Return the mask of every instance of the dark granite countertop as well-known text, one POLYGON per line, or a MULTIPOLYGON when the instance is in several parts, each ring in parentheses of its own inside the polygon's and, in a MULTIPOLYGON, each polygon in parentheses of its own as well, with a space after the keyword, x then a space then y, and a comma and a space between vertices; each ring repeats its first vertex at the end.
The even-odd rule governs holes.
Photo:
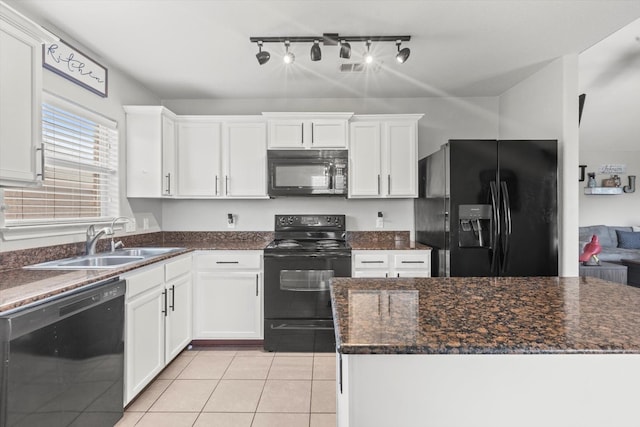
POLYGON ((450 278, 374 279, 334 278, 331 289, 338 349, 344 354, 500 354, 565 353, 640 353, 640 289, 591 277, 569 278, 450 278))
POLYGON ((378 242, 374 241, 364 242, 350 242, 351 250, 430 250, 432 247, 413 241, 398 240, 400 241, 384 241, 378 242))
POLYGON ((69 291, 113 277, 116 277, 124 273, 150 264, 168 259, 192 251, 192 249, 186 249, 154 257, 139 262, 114 269, 102 270, 29 270, 21 268, 17 268, 0 272, 0 313, 69 291))

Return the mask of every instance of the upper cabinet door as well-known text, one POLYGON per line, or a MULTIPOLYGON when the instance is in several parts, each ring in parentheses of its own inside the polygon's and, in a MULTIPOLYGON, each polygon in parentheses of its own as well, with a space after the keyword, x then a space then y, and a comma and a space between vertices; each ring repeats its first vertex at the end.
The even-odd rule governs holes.
MULTIPOLYGON (((42 156, 41 112, 42 72, 42 41, 8 23, 5 19, 0 19, 0 186, 18 186, 37 185, 41 183, 43 166, 41 162, 42 156)), ((6 14, 0 3, 0 13, 6 14)))
POLYGON ((212 121, 190 121, 185 119, 180 121, 178 125, 177 161, 178 169, 178 197, 215 197, 224 195, 221 168, 221 123, 212 121))
POLYGON ((383 126, 384 135, 383 139, 385 147, 386 157, 386 180, 385 184, 387 197, 417 197, 417 159, 416 122, 386 122, 383 126))
POLYGON ((264 122, 254 123, 240 123, 225 123, 223 151, 225 160, 224 187, 224 195, 228 197, 267 198, 266 171, 266 152, 267 148, 266 135, 266 126, 264 122))
POLYGON ((175 196, 177 187, 176 158, 176 125, 173 119, 163 115, 161 119, 162 157, 162 165, 163 185, 162 196, 175 196))
POLYGON ((305 148, 304 133, 304 122, 300 120, 273 120, 269 122, 269 148, 274 148, 297 149, 305 148))
POLYGON ((175 115, 163 107, 153 106, 124 106, 126 113, 126 139, 127 197, 150 197, 155 198, 173 196, 176 188, 175 159, 175 115))
POLYGON ((380 128, 379 122, 355 122, 350 124, 349 177, 349 197, 379 197, 381 193, 381 151, 380 128))
POLYGON ((332 120, 316 119, 308 122, 307 128, 311 135, 307 134, 305 140, 308 141, 307 148, 347 148, 347 120, 332 120))

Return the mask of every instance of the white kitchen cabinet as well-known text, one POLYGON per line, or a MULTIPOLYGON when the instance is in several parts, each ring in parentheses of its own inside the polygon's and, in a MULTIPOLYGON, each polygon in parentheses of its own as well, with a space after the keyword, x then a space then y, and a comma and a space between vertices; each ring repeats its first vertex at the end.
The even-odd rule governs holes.
POLYGON ((227 121, 224 125, 223 146, 224 192, 224 196, 231 198, 267 198, 267 187, 266 154, 267 149, 266 126, 264 122, 227 121))
POLYGON ((196 273, 194 292, 194 339, 263 339, 263 294, 262 251, 237 251, 200 251, 195 254, 196 273))
POLYGON ((43 171, 41 95, 42 91, 42 48, 44 33, 35 26, 23 19, 0 1, 0 186, 30 186, 42 184, 43 171))
POLYGON ((127 190, 127 197, 154 198, 175 196, 177 187, 176 164, 176 116, 166 108, 159 106, 124 106, 126 114, 127 190))
POLYGON ((221 195, 222 165, 221 153, 222 149, 222 126, 221 122, 191 118, 180 118, 178 125, 177 154, 178 193, 179 197, 216 197, 221 195))
POLYGON ((348 121, 353 113, 262 113, 268 118, 269 138, 268 149, 346 149, 348 145, 348 121))
POLYGON ((415 249, 417 250, 356 250, 352 251, 352 277, 359 277, 376 278, 395 277, 430 277, 431 268, 430 265, 430 250, 415 249))
POLYGON ((417 121, 423 116, 414 114, 385 116, 376 115, 354 116, 350 126, 349 175, 349 198, 408 198, 417 197, 418 188, 417 157, 417 121))
POLYGON ((125 405, 144 389, 155 376, 181 351, 190 343, 192 332, 192 306, 191 253, 177 258, 151 265, 123 276, 127 282, 125 305, 125 405))

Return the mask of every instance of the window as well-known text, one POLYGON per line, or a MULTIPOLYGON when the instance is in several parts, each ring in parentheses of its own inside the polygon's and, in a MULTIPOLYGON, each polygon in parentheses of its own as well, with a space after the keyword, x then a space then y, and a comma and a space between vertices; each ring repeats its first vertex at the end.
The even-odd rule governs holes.
POLYGON ((118 171, 118 135, 115 122, 60 98, 45 94, 42 109, 42 129, 44 152, 44 179, 41 187, 4 190, 4 203, 6 207, 4 214, 5 226, 48 225, 78 222, 82 223, 103 221, 119 215, 118 171))

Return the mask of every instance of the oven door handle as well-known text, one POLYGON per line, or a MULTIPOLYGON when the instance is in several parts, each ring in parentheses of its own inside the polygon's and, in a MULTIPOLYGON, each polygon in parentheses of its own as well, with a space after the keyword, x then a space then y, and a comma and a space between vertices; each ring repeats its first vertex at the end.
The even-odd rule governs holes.
POLYGON ((334 328, 327 326, 323 326, 304 324, 291 324, 283 323, 274 327, 273 323, 270 327, 273 330, 334 330, 334 328))
POLYGON ((280 288, 282 291, 301 292, 323 292, 330 291, 330 285, 328 284, 323 284, 325 283, 313 288, 304 288, 292 286, 281 285, 280 288))

